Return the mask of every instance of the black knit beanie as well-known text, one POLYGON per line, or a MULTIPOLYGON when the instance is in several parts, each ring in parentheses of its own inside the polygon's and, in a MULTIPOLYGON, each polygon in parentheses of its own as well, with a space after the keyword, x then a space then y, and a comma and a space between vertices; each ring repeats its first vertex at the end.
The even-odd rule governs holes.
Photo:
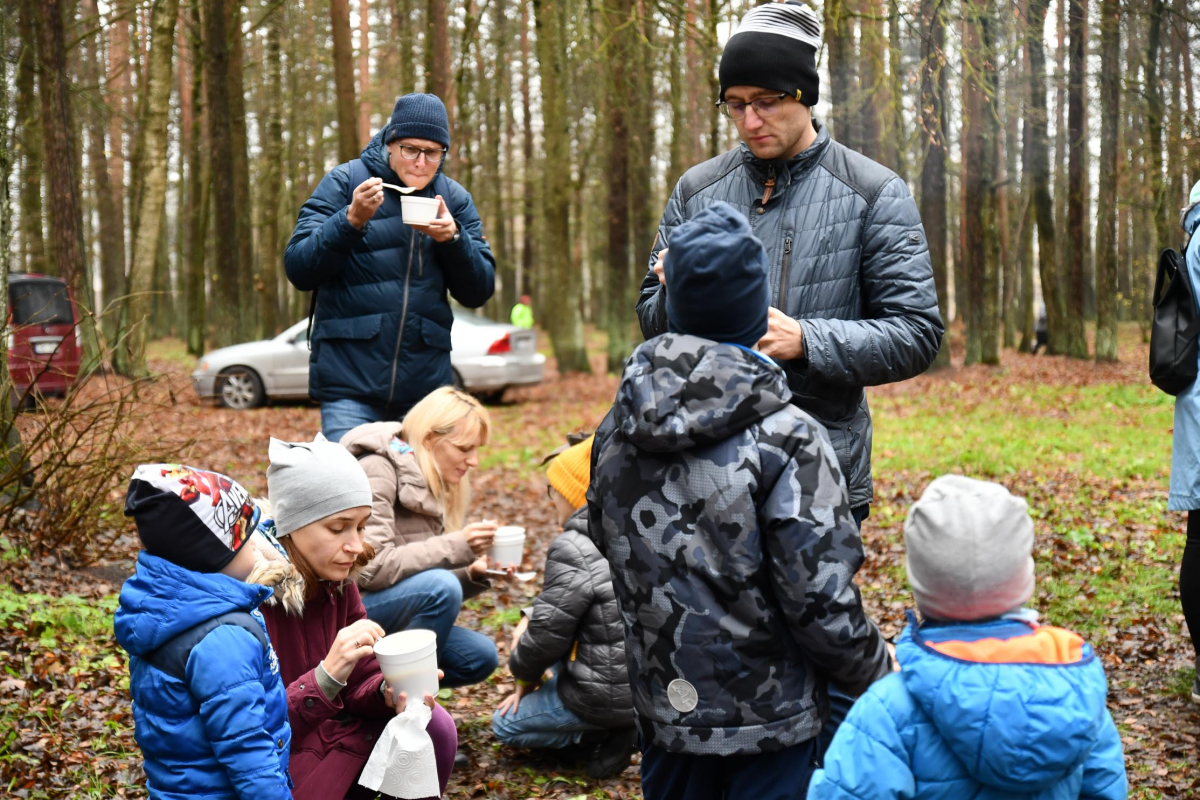
POLYGON ((670 238, 670 251, 664 263, 668 326, 670 332, 692 335, 716 341, 753 347, 767 331, 770 300, 766 252, 760 240, 753 235, 745 216, 728 203, 716 201, 674 230, 670 238))
POLYGON ((819 79, 816 67, 816 54, 821 44, 821 26, 814 12, 798 0, 787 0, 757 6, 748 12, 728 40, 721 57, 719 69, 720 99, 724 101, 727 88, 734 86, 751 86, 783 92, 809 107, 816 105, 819 98, 819 79))
POLYGON ((386 145, 399 138, 419 138, 437 142, 448 148, 450 144, 450 134, 447 110, 441 99, 432 94, 412 93, 397 98, 390 124, 385 128, 383 140, 386 145))

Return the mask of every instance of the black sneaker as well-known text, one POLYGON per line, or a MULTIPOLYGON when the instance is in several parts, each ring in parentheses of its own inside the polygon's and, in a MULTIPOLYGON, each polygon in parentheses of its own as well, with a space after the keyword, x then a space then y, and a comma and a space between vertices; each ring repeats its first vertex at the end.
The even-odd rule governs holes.
POLYGON ((453 770, 459 773, 470 768, 470 761, 467 755, 463 751, 459 750, 455 755, 453 765, 453 770))
POLYGON ((584 772, 593 779, 603 779, 616 776, 630 766, 630 757, 638 745, 638 735, 635 728, 627 728, 607 732, 585 763, 584 772))

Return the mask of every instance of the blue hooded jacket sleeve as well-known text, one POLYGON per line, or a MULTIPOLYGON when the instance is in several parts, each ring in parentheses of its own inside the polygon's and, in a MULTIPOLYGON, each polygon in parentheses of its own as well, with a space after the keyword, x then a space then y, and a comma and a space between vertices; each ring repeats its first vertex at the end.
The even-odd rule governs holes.
POLYGON ((352 189, 349 185, 349 171, 347 165, 340 165, 325 176, 300 211, 296 226, 285 251, 285 267, 288 278, 300 291, 310 291, 329 281, 344 263, 342 257, 349 253, 366 235, 370 221, 360 231, 351 224, 347 216, 348 205, 345 199, 351 196, 352 189))
POLYGON ((495 259, 483 234, 482 221, 469 194, 457 183, 447 179, 448 192, 442 197, 460 229, 458 240, 433 245, 435 255, 444 272, 446 286, 452 296, 465 307, 477 308, 485 304, 494 293, 495 259))
POLYGON ((280 750, 289 743, 273 741, 266 729, 266 691, 261 681, 262 645, 248 632, 235 626, 225 625, 212 630, 192 651, 187 662, 186 682, 192 695, 199 704, 199 714, 216 759, 223 766, 234 789, 243 800, 270 798, 291 799, 287 776, 281 768, 280 750))
MULTIPOLYGON (((815 772, 808 793, 808 800, 905 800, 916 796, 916 785, 909 753, 895 720, 873 692, 869 692, 854 703, 846 719, 840 726, 824 759, 826 767, 815 772)), ((898 677, 884 679, 896 681, 898 677)))
POLYGON ((1103 725, 1095 747, 1084 764, 1083 779, 1079 800, 1124 800, 1128 795, 1128 782, 1126 773, 1123 767, 1124 763, 1123 751, 1119 734, 1111 715, 1105 714, 1103 725))

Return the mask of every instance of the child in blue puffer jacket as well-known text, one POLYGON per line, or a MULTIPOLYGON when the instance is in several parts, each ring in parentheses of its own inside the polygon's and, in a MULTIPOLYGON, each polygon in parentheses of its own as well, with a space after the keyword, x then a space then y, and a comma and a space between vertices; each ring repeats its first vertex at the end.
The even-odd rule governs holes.
POLYGON ((279 666, 258 607, 273 590, 245 582, 255 565, 254 534, 260 512, 240 485, 223 475, 172 464, 139 465, 129 485, 124 513, 135 519, 144 551, 139 554, 135 574, 123 585, 114 624, 117 642, 130 654, 130 688, 134 703, 135 737, 143 753, 150 797, 172 800, 202 796, 212 800, 290 800, 288 764, 291 735, 279 666))
POLYGON ((836 734, 810 786, 808 800, 875 800, 885 798, 924 800, 1125 800, 1127 784, 1120 738, 1106 706, 1106 680, 1098 656, 1075 632, 1036 624, 1036 613, 1023 608, 1034 589, 1033 526, 1026 504, 999 485, 951 475, 936 479, 912 508, 905 525, 908 573, 922 621, 912 614, 896 648, 901 671, 875 683, 854 705, 836 734))

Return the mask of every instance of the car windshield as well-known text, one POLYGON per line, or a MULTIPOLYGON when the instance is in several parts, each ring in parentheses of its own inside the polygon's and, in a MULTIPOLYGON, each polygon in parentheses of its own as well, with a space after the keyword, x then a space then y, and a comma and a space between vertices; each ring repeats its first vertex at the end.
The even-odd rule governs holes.
POLYGON ((9 290, 13 324, 18 326, 26 325, 74 324, 75 321, 66 285, 61 282, 53 280, 24 280, 11 282, 9 290))

